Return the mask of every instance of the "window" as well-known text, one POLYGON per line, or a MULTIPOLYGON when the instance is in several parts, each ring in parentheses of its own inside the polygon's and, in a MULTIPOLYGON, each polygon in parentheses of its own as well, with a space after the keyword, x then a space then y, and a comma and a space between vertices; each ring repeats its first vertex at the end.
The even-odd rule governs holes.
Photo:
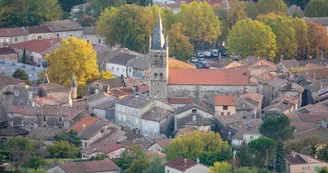
POLYGON ((59 37, 59 34, 57 34, 57 37, 59 37))
POLYGON ((32 127, 34 127, 35 126, 33 122, 29 125, 32 127))
POLYGON ((21 121, 21 126, 24 126, 24 121, 21 121))
POLYGON ((156 77, 159 75, 156 73, 153 75, 156 77))
POLYGON ((155 59, 154 61, 154 65, 158 65, 158 59, 155 59))
POLYGON ((118 114, 119 120, 120 122, 122 119, 121 114, 118 114))
POLYGON ((9 38, 6 38, 6 42, 9 42, 9 38))
POLYGON ((196 121, 196 116, 195 115, 192 117, 193 121, 196 121))
POLYGON ((117 71, 119 71, 119 68, 117 66, 117 71))
POLYGON ((228 110, 228 106, 223 106, 223 110, 228 110))
POLYGON ((113 72, 115 68, 112 66, 111 68, 113 72))
POLYGON ((15 38, 15 42, 19 41, 17 40, 19 39, 15 38))
POLYGON ((89 43, 89 40, 87 40, 87 43, 89 43))
POLYGON ((197 113, 197 109, 192 109, 192 113, 197 113))
POLYGON ((131 124, 133 124, 134 120, 133 116, 131 119, 131 124))
POLYGON ((123 114, 123 119, 124 123, 126 120, 126 116, 127 115, 123 114))
POLYGON ((230 112, 227 112, 227 115, 230 115, 230 112))
POLYGON ((62 123, 63 121, 63 117, 59 117, 58 120, 59 123, 62 123))
POLYGON ((221 116, 224 116, 224 112, 221 112, 221 116))
POLYGON ((86 141, 85 143, 85 147, 87 147, 88 146, 86 141))
POLYGON ((38 36, 39 41, 41 38, 41 36, 38 36))
POLYGON ((101 39, 98 39, 98 43, 101 44, 101 39))
POLYGON ((129 68, 129 72, 131 73, 132 69, 133 68, 129 68))
POLYGON ((137 126, 139 122, 138 123, 138 119, 137 117, 135 122, 137 126))
POLYGON ((14 96, 19 96, 19 91, 16 89, 14 89, 14 96))
POLYGON ((121 68, 122 72, 125 72, 125 69, 123 68, 121 68))

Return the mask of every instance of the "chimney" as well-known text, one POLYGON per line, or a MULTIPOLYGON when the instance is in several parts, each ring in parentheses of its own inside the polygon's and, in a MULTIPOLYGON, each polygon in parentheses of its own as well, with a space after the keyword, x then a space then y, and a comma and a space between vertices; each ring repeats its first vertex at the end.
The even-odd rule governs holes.
POLYGON ((84 124, 86 123, 82 124, 82 130, 85 130, 86 128, 86 124, 84 124))

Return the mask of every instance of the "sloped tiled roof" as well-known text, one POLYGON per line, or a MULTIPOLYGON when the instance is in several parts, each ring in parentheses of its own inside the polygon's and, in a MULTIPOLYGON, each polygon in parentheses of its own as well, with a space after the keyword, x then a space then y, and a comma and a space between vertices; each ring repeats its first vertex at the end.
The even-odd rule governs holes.
POLYGON ((173 168, 180 171, 184 171, 198 164, 196 163, 198 162, 196 162, 192 160, 186 159, 182 157, 178 157, 177 159, 170 161, 164 165, 172 168, 173 168))
POLYGON ((101 131, 104 127, 106 125, 110 124, 110 122, 108 120, 104 119, 99 119, 94 123, 92 124, 80 133, 79 135, 81 139, 85 139, 87 140, 91 138, 101 131))
POLYGON ((151 109, 150 110, 143 114, 141 118, 147 120, 154 121, 158 122, 165 118, 169 117, 170 116, 172 112, 165 109, 159 108, 160 107, 155 107, 151 109))
POLYGON ((4 75, 0 73, 0 90, 7 86, 12 85, 16 85, 20 84, 21 85, 25 84, 25 81, 15 78, 4 75))
POLYGON ((125 66, 127 65, 129 61, 134 59, 138 57, 138 55, 123 53, 121 53, 115 56, 107 62, 109 62, 115 64, 117 64, 125 66))
POLYGON ((119 149, 124 148, 126 147, 121 144, 111 143, 107 144, 99 144, 95 145, 93 144, 89 147, 82 150, 82 153, 91 154, 95 152, 100 152, 104 154, 108 154, 119 149))
POLYGON ((304 17, 306 18, 302 18, 307 22, 316 23, 321 25, 324 26, 328 26, 328 17, 318 17, 312 18, 304 17))
POLYGON ((22 28, 4 28, 0 29, 0 37, 9 37, 22 36, 26 36, 29 34, 22 28))
POLYGON ((108 159, 106 160, 87 161, 85 162, 75 162, 59 164, 58 166, 64 171, 68 173, 81 173, 81 169, 85 172, 91 173, 102 172, 119 171, 120 169, 114 162, 108 159))
POLYGON ((8 108, 7 112, 10 113, 16 113, 24 115, 35 116, 37 115, 39 109, 40 111, 40 108, 39 107, 25 106, 16 105, 12 105, 8 108))
POLYGON ((24 27, 26 31, 30 34, 45 33, 51 33, 51 30, 46 26, 28 26, 24 27))
POLYGON ((10 54, 17 54, 17 53, 13 48, 7 47, 2 47, 4 48, 0 48, 0 53, 1 55, 10 54))
POLYGON ((27 136, 29 138, 39 140, 53 140, 54 138, 57 134, 65 132, 65 129, 61 128, 45 127, 39 127, 32 129, 27 136))
POLYGON ((83 112, 83 110, 70 107, 63 106, 51 105, 45 105, 41 107, 40 111, 40 115, 47 116, 62 116, 67 117, 68 120, 70 120, 74 119, 77 115, 83 112))
POLYGON ((20 49, 24 49, 39 53, 43 52, 52 47, 61 41, 61 38, 47 38, 49 39, 33 40, 32 40, 24 42, 13 44, 9 45, 10 47, 20 49))
POLYGON ((216 97, 214 101, 214 105, 217 106, 236 106, 236 101, 235 103, 236 96, 232 95, 220 95, 216 96, 216 97))
POLYGON ((84 123, 86 128, 87 128, 100 119, 101 118, 90 116, 86 116, 83 118, 73 126, 70 130, 73 130, 77 131, 78 135, 79 134, 83 131, 83 125, 84 123))
POLYGON ((83 27, 77 22, 73 22, 69 20, 58 20, 56 21, 44 22, 43 25, 48 27, 52 32, 57 32, 70 31, 83 30, 83 27))

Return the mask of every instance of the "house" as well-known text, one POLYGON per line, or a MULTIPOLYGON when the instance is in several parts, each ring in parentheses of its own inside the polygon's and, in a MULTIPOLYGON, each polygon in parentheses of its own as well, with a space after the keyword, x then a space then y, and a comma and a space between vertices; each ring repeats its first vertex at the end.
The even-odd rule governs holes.
POLYGON ((263 96, 262 94, 254 93, 247 93, 239 96, 241 97, 239 98, 242 98, 246 100, 246 101, 255 102, 257 105, 257 109, 256 116, 257 118, 261 118, 262 116, 262 108, 263 100, 263 96))
POLYGON ((140 94, 138 93, 132 94, 134 95, 127 96, 120 100, 115 104, 115 123, 131 129, 135 129, 137 134, 141 134, 146 136, 155 135, 162 133, 167 129, 169 124, 171 120, 172 107, 169 105, 160 101, 156 100, 140 94))
POLYGON ((21 69, 25 71, 29 76, 29 82, 32 84, 37 84, 39 80, 38 75, 38 73, 42 71, 42 68, 40 67, 36 67, 34 66, 21 63, 14 62, 6 60, 0 60, 0 73, 2 73, 7 76, 9 76, 11 77, 17 69, 21 69))
POLYGON ((89 6, 89 3, 86 3, 82 4, 76 5, 71 8, 71 17, 70 15, 71 20, 76 21, 78 20, 77 17, 78 14, 82 12, 85 12, 87 7, 89 6))
POLYGON ((307 22, 319 24, 323 26, 327 29, 327 33, 328 31, 328 17, 318 17, 312 18, 304 17, 303 19, 307 22))
POLYGON ((289 173, 298 173, 303 172, 314 173, 319 172, 321 168, 326 167, 328 166, 328 163, 323 161, 321 161, 310 156, 292 151, 289 155, 286 155, 287 171, 289 173))
POLYGON ((216 96, 214 101, 215 109, 216 114, 220 116, 225 116, 236 115, 236 101, 235 103, 236 96, 230 95, 220 95, 216 96))
POLYGON ((163 152, 167 149, 168 145, 171 143, 172 139, 160 139, 162 140, 158 140, 153 143, 153 144, 148 147, 148 151, 152 151, 153 150, 163 152))
POLYGON ((275 98, 277 99, 273 100, 271 104, 263 109, 263 112, 264 116, 267 116, 271 114, 283 114, 285 115, 294 111, 298 109, 299 107, 298 103, 299 101, 299 97, 287 96, 282 96, 284 97, 275 98))
POLYGON ((150 60, 149 58, 151 57, 144 55, 146 56, 139 56, 133 59, 129 60, 127 64, 127 68, 128 72, 127 71, 127 76, 134 78, 144 78, 146 75, 146 71, 149 70, 149 64, 150 60))
POLYGON ((294 59, 290 60, 284 60, 280 61, 277 65, 277 71, 288 75, 293 71, 290 70, 299 68, 301 67, 298 61, 294 59))
POLYGON ((213 127, 214 123, 212 119, 213 116, 214 118, 214 109, 213 109, 207 105, 196 104, 192 103, 194 104, 189 104, 185 106, 178 108, 173 112, 175 113, 174 120, 174 128, 176 132, 179 129, 188 127, 192 127, 201 131, 203 131, 207 132, 213 130, 213 127))
POLYGON ((78 173, 82 172, 93 173, 120 173, 121 169, 112 161, 108 159, 104 159, 106 160, 87 161, 83 162, 77 162, 63 163, 59 164, 55 167, 51 169, 47 170, 47 172, 45 173, 78 173))
POLYGON ((93 108, 93 113, 98 117, 104 118, 110 121, 114 122, 115 120, 115 103, 114 101, 110 101, 109 103, 107 102, 101 103, 97 105, 96 104, 93 108))
MULTIPOLYGON (((166 137, 168 136, 164 135, 146 136, 142 137, 138 135, 134 135, 134 138, 127 139, 117 142, 127 147, 131 147, 137 145, 141 147, 145 152, 149 150, 147 149, 155 142, 159 140, 166 139, 168 138, 166 137)), ((133 133, 129 134, 132 135, 132 134, 133 133)))
POLYGON ((225 66, 224 69, 228 69, 235 68, 243 66, 243 64, 237 61, 232 61, 232 62, 225 66))
POLYGON ((184 128, 180 128, 176 131, 174 137, 175 135, 175 138, 181 135, 182 135, 195 131, 196 131, 198 130, 194 127, 186 127, 184 128))
POLYGON ((288 15, 294 17, 298 17, 303 18, 304 16, 304 11, 298 6, 294 4, 292 5, 287 9, 288 15))
POLYGON ((60 47, 60 43, 61 39, 59 38, 47 38, 49 39, 33 40, 27 41, 19 43, 14 44, 10 44, 9 46, 18 52, 19 61, 23 61, 22 60, 24 49, 26 50, 26 59, 28 63, 32 63, 41 66, 45 66, 44 61, 45 63, 44 56, 47 54, 60 47))
POLYGON ((98 155, 107 155, 109 159, 115 159, 120 158, 122 152, 126 150, 126 147, 120 144, 112 143, 108 143, 110 144, 101 144, 95 145, 93 144, 89 147, 82 150, 82 159, 92 159, 90 158, 95 157, 98 155))
POLYGON ((90 26, 88 27, 83 27, 83 39, 84 39, 89 43, 97 45, 108 46, 105 43, 105 38, 100 36, 96 34, 96 27, 94 26, 90 26))
POLYGON ((16 51, 12 48, 8 47, 2 47, 4 48, 0 48, 0 60, 4 60, 8 61, 17 62, 18 60, 18 55, 16 51))
POLYGON ((8 47, 9 44, 13 44, 23 42, 28 40, 28 33, 23 29, 25 28, 1 28, 0 31, 0 47, 8 47))
POLYGON ((124 79, 120 78, 107 79, 103 79, 97 80, 88 84, 88 88, 89 94, 93 94, 98 93, 108 92, 109 90, 114 88, 125 87, 124 79))
POLYGON ((13 124, 23 126, 26 128, 31 129, 39 127, 49 127, 69 129, 72 126, 78 121, 86 115, 83 110, 72 108, 73 107, 59 106, 45 105, 41 107, 25 106, 16 105, 12 105, 8 108, 7 113, 8 121, 13 124))
POLYGON ((90 116, 86 116, 84 117, 73 126, 69 129, 75 131, 79 134, 80 134, 87 128, 99 120, 101 118, 90 116))
POLYGON ((250 65, 254 67, 259 66, 263 66, 271 68, 275 71, 276 71, 276 64, 274 64, 274 63, 262 58, 260 58, 260 59, 252 64, 250 65))
POLYGON ((54 83, 50 83, 50 82, 46 76, 46 78, 48 83, 44 83, 39 85, 40 87, 39 96, 33 100, 34 103, 40 106, 45 105, 52 105, 71 106, 72 104, 73 94, 74 90, 73 88, 71 89, 54 83))
MULTIPOLYGON (((128 75, 128 70, 127 66, 129 61, 134 59, 138 57, 140 55, 132 54, 121 53, 115 56, 111 59, 106 62, 106 71, 108 71, 112 72, 112 74, 118 77, 124 76, 125 77, 129 76, 128 75)), ((131 70, 130 74, 132 72, 131 70)))
POLYGON ((18 136, 24 136, 28 135, 29 131, 29 130, 24 127, 20 126, 15 126, 11 123, 7 124, 9 123, 5 121, 3 122, 1 122, 1 124, 5 124, 0 130, 0 137, 3 139, 4 138, 18 136))
POLYGON ((104 103, 110 103, 114 99, 110 97, 108 93, 95 93, 97 94, 93 94, 88 96, 86 102, 87 100, 87 104, 88 110, 89 112, 94 113, 94 107, 97 105, 104 103))
POLYGON ((165 172, 168 173, 205 173, 209 172, 209 168, 206 166, 199 163, 199 161, 198 159, 196 163, 195 161, 180 157, 177 158, 177 159, 170 161, 165 164, 165 172))
POLYGON ((46 26, 27 26, 23 28, 28 32, 29 36, 28 34, 28 40, 37 40, 44 39, 53 38, 53 34, 51 30, 46 26))
POLYGON ((164 163, 166 159, 166 154, 163 153, 159 151, 153 150, 152 150, 145 152, 145 153, 147 160, 151 162, 155 157, 156 159, 156 157, 161 159, 163 164, 164 164, 164 163))
POLYGON ((309 69, 308 69, 297 72, 297 75, 303 76, 314 81, 319 83, 323 86, 328 86, 328 68, 324 67, 321 68, 309 69))
POLYGON ((139 53, 132 51, 126 48, 120 48, 116 46, 117 47, 106 48, 98 52, 97 53, 97 62, 99 66, 100 71, 106 71, 107 67, 106 68, 106 63, 114 57, 122 53, 128 54, 132 54, 139 55, 139 53))
POLYGON ((260 57, 252 56, 248 56, 244 58, 243 58, 241 62, 243 62, 241 63, 249 66, 250 66, 255 63, 261 59, 260 57))
POLYGON ((106 136, 111 133, 111 132, 114 128, 110 122, 108 120, 104 119, 98 119, 97 121, 92 124, 88 127, 85 128, 79 135, 80 138, 82 143, 82 148, 86 148, 90 146, 96 141, 106 136))
POLYGON ((52 33, 53 33, 53 37, 51 38, 63 38, 61 39, 67 38, 73 36, 78 38, 82 38, 83 34, 83 28, 78 22, 74 22, 69 20, 56 20, 58 21, 53 21, 45 22, 40 26, 47 26, 52 33))
POLYGON ((46 145, 50 145, 53 144, 54 139, 56 135, 60 133, 63 133, 67 130, 62 128, 44 127, 39 127, 31 129, 26 137, 37 141, 41 141, 42 143, 46 145))
POLYGON ((168 100, 168 104, 169 104, 175 109, 179 108, 180 107, 187 106, 185 105, 191 104, 195 102, 195 99, 191 98, 169 98, 168 100))

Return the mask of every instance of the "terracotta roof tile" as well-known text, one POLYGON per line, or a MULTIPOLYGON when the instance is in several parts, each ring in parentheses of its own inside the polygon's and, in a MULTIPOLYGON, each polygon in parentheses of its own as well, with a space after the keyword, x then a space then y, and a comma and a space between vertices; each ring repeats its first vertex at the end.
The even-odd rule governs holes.
POLYGON ((100 172, 119 171, 120 169, 113 161, 109 160, 98 160, 96 161, 77 162, 76 162, 60 164, 58 166, 63 170, 68 173, 79 173, 81 172, 81 168, 83 168, 83 172, 93 173, 100 172))
POLYGON ((236 101, 235 103, 236 96, 230 95, 220 95, 216 96, 216 97, 214 101, 214 105, 217 106, 236 106, 236 101))
POLYGON ((198 130, 192 127, 188 127, 184 128, 181 128, 177 130, 183 134, 189 133, 195 131, 196 130, 198 130))
POLYGON ((78 135, 79 134, 83 131, 83 124, 85 124, 85 128, 87 128, 91 125, 93 124, 101 118, 89 116, 87 116, 85 117, 75 124, 70 130, 74 130, 77 131, 78 135))
POLYGON ((25 29, 29 34, 44 33, 51 33, 52 31, 46 26, 26 26, 25 29))
POLYGON ((77 22, 73 22, 69 20, 58 20, 56 21, 45 22, 44 21, 43 26, 47 26, 50 30, 54 32, 69 31, 74 31, 79 30, 83 31, 83 27, 77 22))
POLYGON ((125 146, 121 144, 111 143, 107 144, 97 144, 95 145, 93 144, 89 147, 82 150, 82 152, 87 154, 91 154, 95 152, 100 152, 104 154, 108 154, 119 149, 124 148, 125 148, 125 146))
POLYGON ((22 28, 4 28, 0 29, 0 37, 6 37, 21 36, 26 36, 29 34, 22 28))
POLYGON ((247 93, 239 96, 241 97, 239 98, 248 98, 258 103, 261 103, 263 98, 263 95, 262 94, 254 93, 247 93))
POLYGON ((189 104, 194 103, 194 99, 192 98, 168 98, 168 103, 171 104, 189 104))
POLYGON ((145 85, 143 85, 139 87, 138 92, 143 94, 149 92, 149 86, 145 85))
POLYGON ((40 109, 39 107, 35 107, 29 106, 29 107, 17 105, 12 105, 8 108, 7 112, 10 113, 16 113, 24 115, 35 116, 36 116, 39 109, 40 109))
POLYGON ((261 59, 252 64, 252 66, 268 66, 274 69, 276 69, 276 65, 273 63, 269 61, 264 59, 261 59))
POLYGON ((192 160, 187 159, 180 157, 178 157, 178 158, 167 163, 164 165, 175 169, 176 169, 180 171, 184 171, 198 164, 196 163, 198 162, 196 162, 192 160))
POLYGON ((192 85, 196 84, 201 85, 235 85, 233 86, 248 85, 249 83, 249 73, 248 69, 244 68, 241 68, 237 69, 170 69, 169 71, 169 75, 168 84, 171 85, 192 85))
POLYGON ((13 85, 25 85, 25 81, 15 78, 4 75, 0 73, 0 90, 6 87, 6 86, 13 85))
POLYGON ((70 107, 65 106, 49 105, 45 105, 41 107, 40 111, 40 115, 47 116, 63 116, 67 117, 68 120, 70 120, 74 119, 77 115, 83 112, 83 110, 70 107))
POLYGON ((172 139, 164 139, 160 140, 157 140, 156 143, 164 149, 166 149, 168 146, 172 141, 172 139))
POLYGON ((61 38, 48 38, 50 39, 33 40, 28 41, 14 44, 9 45, 10 47, 20 49, 24 49, 29 50, 31 51, 40 53, 45 51, 61 41, 61 38))
POLYGON ((148 151, 144 154, 146 154, 146 158, 149 159, 151 159, 156 156, 162 159, 165 159, 166 158, 166 154, 163 153, 159 151, 153 150, 149 151, 148 151))

